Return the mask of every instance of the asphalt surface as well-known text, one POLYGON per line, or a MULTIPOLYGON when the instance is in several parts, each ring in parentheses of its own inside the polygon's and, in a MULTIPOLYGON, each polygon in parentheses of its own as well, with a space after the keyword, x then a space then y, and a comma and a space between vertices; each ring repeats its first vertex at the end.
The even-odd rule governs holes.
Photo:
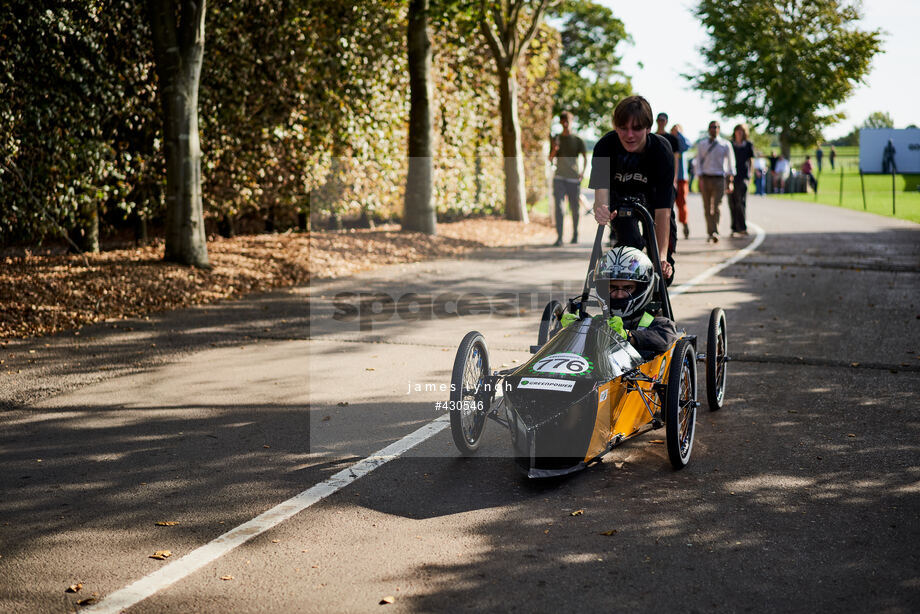
MULTIPOLYGON (((478 457, 461 459, 445 429, 410 450, 128 608, 133 612, 602 611, 760 612, 920 612, 920 402, 920 225, 819 205, 749 197, 749 218, 767 233, 755 252, 672 300, 679 327, 702 336, 712 307, 727 311, 730 362, 726 407, 715 414, 701 408, 691 463, 682 471, 672 470, 658 430, 617 447, 602 463, 566 479, 528 482, 513 466, 507 432, 490 422, 478 457)), ((444 415, 434 407, 448 395, 430 388, 448 383, 456 346, 469 329, 485 334, 494 368, 526 360, 546 300, 579 292, 593 231, 586 218, 578 246, 488 250, 461 260, 404 265, 231 303, 88 327, 77 332, 0 346, 0 612, 63 612, 80 610, 79 599, 104 599, 444 415), (172 551, 167 560, 148 558, 159 549, 172 551)), ((699 198, 691 194, 691 239, 678 243, 678 285, 732 256, 752 239, 704 243, 699 198)))

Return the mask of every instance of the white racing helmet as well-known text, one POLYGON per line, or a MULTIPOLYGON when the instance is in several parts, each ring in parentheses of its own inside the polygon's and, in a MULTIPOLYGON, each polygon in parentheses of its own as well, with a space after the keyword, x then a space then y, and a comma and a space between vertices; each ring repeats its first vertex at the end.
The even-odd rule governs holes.
POLYGON ((609 315, 628 319, 638 316, 651 302, 658 277, 649 258, 639 249, 626 246, 620 246, 610 250, 598 261, 593 273, 593 280, 597 292, 609 310, 609 315), (610 280, 636 281, 637 288, 634 294, 622 299, 611 299, 610 294, 610 280))

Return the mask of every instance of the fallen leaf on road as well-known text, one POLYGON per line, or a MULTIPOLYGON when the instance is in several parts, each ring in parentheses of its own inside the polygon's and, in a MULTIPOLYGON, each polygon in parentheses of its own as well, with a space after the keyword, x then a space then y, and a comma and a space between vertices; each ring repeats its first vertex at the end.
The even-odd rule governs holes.
POLYGON ((856 436, 856 434, 851 433, 847 435, 848 437, 855 438, 856 436))
POLYGON ((70 593, 75 593, 81 590, 83 586, 83 584, 82 583, 78 583, 70 586, 65 590, 65 592, 70 593))
POLYGON ((327 415, 328 416, 324 416, 321 421, 325 422, 331 420, 331 416, 327 415))
POLYGON ((570 513, 571 516, 576 516, 583 515, 585 510, 583 509, 579 509, 570 513))
POLYGON ((651 444, 663 444, 664 442, 664 440, 659 439, 649 440, 650 445, 651 444))
POLYGON ((76 604, 80 606, 84 606, 93 604, 97 601, 96 597, 90 596, 92 597, 85 598, 77 601, 76 604))
POLYGON ((171 551, 167 550, 159 550, 154 553, 147 558, 151 558, 159 560, 164 560, 172 555, 171 551))
POLYGON ((375 368, 371 367, 369 367, 364 369, 367 371, 375 371, 375 368))
POLYGON ((155 523, 156 526, 174 526, 179 524, 179 522, 175 521, 160 521, 155 523))
POLYGON ((379 603, 379 605, 391 604, 395 602, 395 598, 392 596, 384 596, 379 603))
POLYGON ((225 575, 220 577, 221 580, 226 581, 232 580, 234 579, 232 575, 225 575))
POLYGON ((346 401, 342 401, 337 404, 338 406, 343 407, 347 406, 350 404, 346 401))
POLYGON ((617 530, 616 529, 612 529, 612 530, 605 531, 600 533, 600 535, 609 536, 611 536, 617 534, 617 530))

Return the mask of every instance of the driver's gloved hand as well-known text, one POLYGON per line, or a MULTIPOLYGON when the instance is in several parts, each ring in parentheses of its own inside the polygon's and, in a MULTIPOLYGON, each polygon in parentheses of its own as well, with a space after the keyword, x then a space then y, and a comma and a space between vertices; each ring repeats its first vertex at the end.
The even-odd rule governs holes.
POLYGON ((627 333, 624 327, 623 322, 621 317, 617 316, 613 316, 607 320, 607 324, 610 328, 624 339, 628 338, 627 337, 627 333))
POLYGON ((578 315, 573 313, 564 313, 561 319, 561 323, 564 328, 571 324, 578 320, 578 315))

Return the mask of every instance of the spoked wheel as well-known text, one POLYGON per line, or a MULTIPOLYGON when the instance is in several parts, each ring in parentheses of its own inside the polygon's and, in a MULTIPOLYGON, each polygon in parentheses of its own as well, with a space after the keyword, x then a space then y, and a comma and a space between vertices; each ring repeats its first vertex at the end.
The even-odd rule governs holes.
POLYGON ((696 399, 697 387, 695 353, 693 346, 687 339, 681 339, 675 346, 668 374, 665 411, 666 425, 666 440, 669 459, 675 469, 682 469, 689 461, 694 440, 697 403, 696 399))
POLYGON ((727 340, 726 319, 724 311, 720 308, 714 308, 711 313, 709 322, 707 342, 706 361, 706 372, 707 398, 710 411, 716 411, 722 408, 724 401, 726 378, 727 356, 727 340))
POLYGON ((538 345, 542 346, 562 328, 561 318, 564 313, 563 307, 558 301, 552 300, 546 304, 541 320, 538 337, 538 345))
POLYGON ((457 447, 463 455, 471 455, 478 449, 492 397, 489 378, 490 374, 488 352, 482 333, 471 331, 464 337, 458 349, 453 366, 449 409, 452 435, 457 447))

